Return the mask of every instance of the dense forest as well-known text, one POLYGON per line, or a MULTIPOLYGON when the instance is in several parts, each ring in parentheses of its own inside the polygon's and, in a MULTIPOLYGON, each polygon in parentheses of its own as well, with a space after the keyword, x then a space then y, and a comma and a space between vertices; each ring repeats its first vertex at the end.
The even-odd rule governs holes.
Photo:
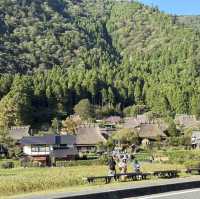
POLYGON ((26 124, 36 124, 50 121, 55 117, 65 117, 73 113, 73 107, 82 99, 88 98, 91 104, 102 109, 111 108, 116 109, 116 114, 122 113, 125 108, 130 107, 141 106, 148 110, 164 115, 173 115, 177 113, 200 114, 200 33, 197 28, 189 26, 186 20, 180 21, 177 17, 166 14, 153 7, 149 7, 135 1, 93 0, 1 0, 0 11, 0 126, 6 126, 26 124))

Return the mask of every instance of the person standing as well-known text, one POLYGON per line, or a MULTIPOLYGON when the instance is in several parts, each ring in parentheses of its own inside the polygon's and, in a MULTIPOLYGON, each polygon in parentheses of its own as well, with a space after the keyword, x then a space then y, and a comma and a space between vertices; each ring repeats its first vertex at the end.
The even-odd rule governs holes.
POLYGON ((108 175, 111 176, 115 176, 116 174, 116 163, 113 157, 111 157, 111 158, 108 162, 108 167, 109 171, 108 175))
POLYGON ((127 172, 127 159, 122 159, 120 163, 119 162, 120 173, 122 174, 121 177, 122 181, 125 181, 126 177, 126 175, 125 175, 127 172))
POLYGON ((138 161, 138 160, 135 159, 134 164, 134 169, 136 173, 140 173, 140 165, 138 161))
POLYGON ((125 174, 127 173, 127 159, 123 159, 122 162, 122 173, 125 174))

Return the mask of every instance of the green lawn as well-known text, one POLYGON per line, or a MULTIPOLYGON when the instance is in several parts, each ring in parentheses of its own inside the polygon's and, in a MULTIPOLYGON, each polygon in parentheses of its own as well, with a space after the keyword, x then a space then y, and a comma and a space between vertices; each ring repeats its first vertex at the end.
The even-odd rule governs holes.
MULTIPOLYGON (((94 166, 78 166, 62 168, 29 168, 23 169, 25 168, 18 168, 6 170, 7 169, 0 169, 0 191, 1 195, 6 196, 33 192, 53 190, 57 190, 63 188, 72 188, 83 185, 85 184, 82 178, 88 176, 107 175, 107 166, 96 165, 94 166)), ((183 169, 183 166, 179 165, 159 164, 155 163, 155 164, 146 163, 141 165, 144 172, 150 172, 156 170, 175 169, 179 169, 179 170, 183 169)), ((129 168, 130 173, 132 168, 129 168)), ((93 184, 89 186, 94 186, 93 184)))

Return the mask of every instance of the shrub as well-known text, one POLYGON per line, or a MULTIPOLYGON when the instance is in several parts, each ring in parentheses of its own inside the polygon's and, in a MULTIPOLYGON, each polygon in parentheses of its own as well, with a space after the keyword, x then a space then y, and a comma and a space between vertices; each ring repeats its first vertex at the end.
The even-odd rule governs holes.
POLYGON ((181 144, 180 141, 180 137, 169 137, 168 140, 169 145, 172 146, 179 146, 181 144))
POLYGON ((98 163, 99 161, 99 165, 100 164, 104 165, 108 163, 109 159, 107 155, 104 155, 100 156, 98 163))
POLYGON ((200 166, 200 161, 196 160, 189 160, 191 161, 186 161, 184 164, 185 167, 188 168, 199 168, 200 166))
POLYGON ((1 167, 4 169, 9 169, 14 168, 14 163, 12 162, 6 162, 2 163, 1 167))
POLYGON ((104 164, 104 161, 100 160, 77 160, 73 161, 57 161, 56 164, 57 167, 65 167, 80 166, 85 166, 96 165, 100 165, 104 164))
POLYGON ((199 161, 200 159, 200 153, 199 151, 187 150, 174 150, 173 148, 173 151, 166 151, 164 154, 169 157, 169 162, 174 164, 175 163, 184 164, 184 163, 192 160, 195 161, 199 161))

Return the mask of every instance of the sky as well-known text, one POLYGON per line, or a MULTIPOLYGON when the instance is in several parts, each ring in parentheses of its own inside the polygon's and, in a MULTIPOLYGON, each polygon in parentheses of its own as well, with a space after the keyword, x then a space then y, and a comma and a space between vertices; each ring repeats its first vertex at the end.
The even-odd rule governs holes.
POLYGON ((150 5, 158 6, 161 11, 164 11, 170 14, 183 15, 200 15, 200 0, 138 0, 141 2, 145 4, 150 5))

